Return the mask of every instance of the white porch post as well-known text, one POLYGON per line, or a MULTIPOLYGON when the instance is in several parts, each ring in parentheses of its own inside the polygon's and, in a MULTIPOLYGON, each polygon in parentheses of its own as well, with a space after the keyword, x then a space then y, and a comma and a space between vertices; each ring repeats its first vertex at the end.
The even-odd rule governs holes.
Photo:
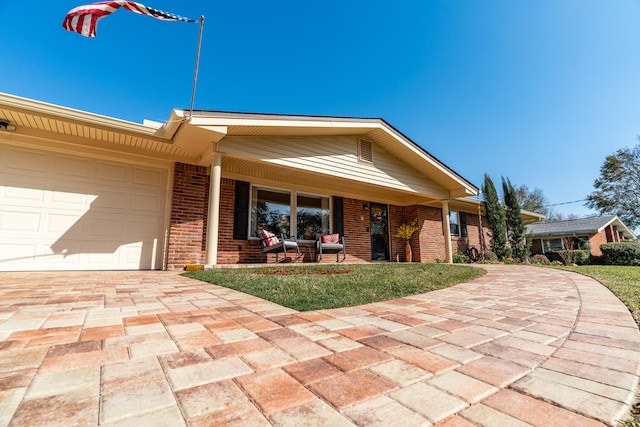
POLYGON ((445 243, 445 262, 450 264, 453 262, 452 251, 451 235, 450 230, 449 216, 448 201, 442 201, 442 207, 443 223, 445 243))
POLYGON ((214 152, 211 166, 211 170, 209 194, 208 215, 206 243, 206 265, 216 265, 217 263, 219 224, 220 199, 221 189, 221 153, 214 152))

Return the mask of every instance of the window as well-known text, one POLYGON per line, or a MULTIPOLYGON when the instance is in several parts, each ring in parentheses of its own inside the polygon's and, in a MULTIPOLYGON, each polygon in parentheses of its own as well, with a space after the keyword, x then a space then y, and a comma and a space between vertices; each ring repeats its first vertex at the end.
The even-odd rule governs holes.
POLYGON ((329 233, 329 222, 330 218, 329 203, 329 198, 309 195, 298 194, 296 198, 296 220, 297 238, 303 240, 315 240, 316 233, 329 233))
POLYGON ((543 245, 544 253, 551 251, 558 250, 562 250, 563 248, 563 244, 562 239, 558 238, 556 239, 547 239, 543 240, 543 245))
POLYGON ((284 190, 264 188, 253 186, 251 193, 251 230, 263 228, 278 235, 282 234, 286 237, 294 236, 302 240, 315 240, 316 233, 330 233, 330 207, 329 198, 325 197, 305 194, 297 194, 284 190))
POLYGON ((458 212, 454 211, 449 211, 449 215, 450 233, 453 236, 459 237, 460 236, 460 232, 459 219, 458 212))
POLYGON ((450 232, 451 236, 456 237, 467 237, 466 213, 463 212, 449 211, 449 216, 450 232))
POLYGON ((290 193, 286 192, 256 187, 253 187, 252 192, 251 219, 252 230, 256 230, 259 228, 263 228, 277 235, 283 234, 287 237, 290 236, 291 228, 291 198, 290 193))

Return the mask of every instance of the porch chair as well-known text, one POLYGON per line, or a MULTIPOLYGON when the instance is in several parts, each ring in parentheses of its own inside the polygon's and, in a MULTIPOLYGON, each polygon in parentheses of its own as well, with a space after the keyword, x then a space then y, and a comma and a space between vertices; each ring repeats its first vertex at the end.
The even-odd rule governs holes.
POLYGON ((260 240, 261 250, 261 262, 264 262, 264 256, 272 253, 276 253, 276 262, 288 262, 286 260, 294 261, 302 257, 298 244, 294 239, 285 239, 282 233, 279 239, 275 234, 263 229, 257 229, 256 234, 260 240), (289 258, 287 254, 288 250, 290 254, 295 251, 297 256, 294 258, 289 258), (279 254, 284 253, 283 260, 279 261, 279 254))
POLYGON ((336 253, 336 262, 341 262, 339 258, 342 252, 342 261, 346 260, 346 249, 344 241, 344 236, 340 236, 339 234, 322 234, 316 241, 316 251, 319 255, 319 260, 322 260, 324 253, 331 254, 336 253))

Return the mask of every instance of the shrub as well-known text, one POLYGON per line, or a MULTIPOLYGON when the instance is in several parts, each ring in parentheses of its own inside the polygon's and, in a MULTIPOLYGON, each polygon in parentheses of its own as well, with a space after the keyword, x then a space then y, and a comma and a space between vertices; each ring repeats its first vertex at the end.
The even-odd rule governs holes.
POLYGON ((550 262, 548 258, 543 254, 536 254, 530 257, 530 262, 534 264, 549 264, 550 262))
POLYGON ((485 261, 492 262, 498 262, 498 256, 493 252, 489 250, 485 250, 482 257, 485 261))
POLYGON ((568 263, 570 264, 574 263, 578 265, 586 265, 590 264, 590 252, 586 250, 563 250, 551 251, 546 254, 549 261, 553 262, 558 261, 563 264, 567 265, 567 261, 571 261, 568 263))
POLYGON ((456 253, 452 255, 452 259, 453 263, 467 263, 471 260, 468 259, 470 258, 465 255, 459 252, 456 253))
POLYGON ((603 254, 604 263, 608 265, 624 265, 629 266, 640 265, 640 243, 630 242, 622 242, 618 243, 609 243, 601 245, 600 248, 603 254))

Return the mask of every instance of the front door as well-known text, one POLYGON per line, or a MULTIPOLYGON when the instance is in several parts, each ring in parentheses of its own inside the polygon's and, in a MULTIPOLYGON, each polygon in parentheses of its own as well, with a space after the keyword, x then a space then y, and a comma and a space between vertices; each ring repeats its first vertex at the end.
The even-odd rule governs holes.
POLYGON ((387 206, 382 204, 370 203, 371 239, 371 243, 372 261, 389 261, 389 247, 388 224, 387 206))

